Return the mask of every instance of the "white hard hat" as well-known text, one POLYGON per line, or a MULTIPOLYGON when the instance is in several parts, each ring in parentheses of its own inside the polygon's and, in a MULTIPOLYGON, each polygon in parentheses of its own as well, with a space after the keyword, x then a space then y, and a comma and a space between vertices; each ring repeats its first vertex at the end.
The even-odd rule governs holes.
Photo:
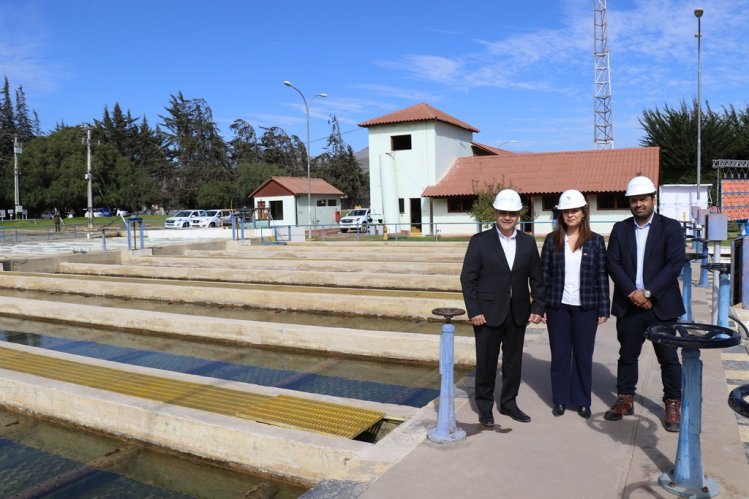
POLYGON ((514 212, 521 211, 523 207, 519 194, 515 191, 511 189, 504 189, 497 194, 493 203, 493 207, 497 210, 514 212))
POLYGON ((573 189, 564 191, 560 196, 559 203, 554 207, 558 210, 562 210, 580 208, 584 207, 587 203, 583 195, 580 191, 573 189))
POLYGON ((631 179, 627 185, 627 189, 625 193, 625 197, 638 196, 652 194, 656 194, 656 189, 652 181, 648 178, 644 176, 638 176, 631 179))

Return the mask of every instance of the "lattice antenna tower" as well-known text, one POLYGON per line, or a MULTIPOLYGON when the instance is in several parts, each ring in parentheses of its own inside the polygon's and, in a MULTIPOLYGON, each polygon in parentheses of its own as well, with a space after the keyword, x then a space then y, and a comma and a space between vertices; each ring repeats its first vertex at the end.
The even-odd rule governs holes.
POLYGON ((594 0, 594 143, 597 149, 614 149, 612 113, 612 101, 608 36, 606 0, 594 0))

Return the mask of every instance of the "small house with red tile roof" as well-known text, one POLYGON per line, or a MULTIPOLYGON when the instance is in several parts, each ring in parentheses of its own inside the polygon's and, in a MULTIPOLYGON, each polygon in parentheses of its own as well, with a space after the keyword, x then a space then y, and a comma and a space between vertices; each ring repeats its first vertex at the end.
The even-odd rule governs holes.
POLYGON ((345 194, 324 180, 317 178, 311 178, 309 183, 307 177, 292 177, 272 176, 251 193, 248 197, 253 198, 254 207, 269 209, 274 222, 278 225, 292 225, 297 226, 318 225, 333 225, 337 223, 336 212, 340 211, 340 200, 345 194), (308 193, 311 201, 311 206, 308 202, 308 193))
POLYGON ((562 191, 575 188, 585 193, 590 207, 592 227, 596 232, 607 234, 615 222, 630 215, 624 193, 627 182, 636 175, 647 175, 657 186, 659 179, 659 147, 540 153, 516 153, 473 141, 473 135, 478 129, 426 104, 416 105, 359 124, 369 129, 370 181, 371 206, 373 210, 382 212, 389 230, 420 231, 425 234, 472 234, 481 228, 470 214, 470 209, 479 192, 499 184, 518 190, 528 211, 526 230, 540 236, 551 231, 555 206, 562 191))

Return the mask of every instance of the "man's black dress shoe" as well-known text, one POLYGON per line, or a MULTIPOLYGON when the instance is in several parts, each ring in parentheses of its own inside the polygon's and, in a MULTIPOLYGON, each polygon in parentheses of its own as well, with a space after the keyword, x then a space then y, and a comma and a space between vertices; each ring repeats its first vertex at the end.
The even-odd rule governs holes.
POLYGON ((489 415, 480 415, 479 417, 479 421, 482 426, 487 427, 494 427, 495 423, 492 414, 487 414, 489 415))
POLYGON ((514 420, 520 422, 527 423, 531 421, 530 417, 517 407, 511 408, 500 408, 499 411, 501 414, 509 416, 514 420))
POLYGON ((556 404, 552 410, 552 414, 556 417, 563 415, 565 412, 565 405, 561 404, 556 404))
POLYGON ((591 416, 591 411, 589 407, 585 406, 581 406, 578 410, 578 415, 586 419, 590 418, 591 416))

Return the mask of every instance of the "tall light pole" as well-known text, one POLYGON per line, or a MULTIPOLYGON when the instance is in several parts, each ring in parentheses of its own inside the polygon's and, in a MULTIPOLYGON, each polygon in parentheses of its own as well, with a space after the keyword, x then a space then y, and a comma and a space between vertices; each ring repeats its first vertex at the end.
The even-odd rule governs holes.
POLYGON ((315 95, 308 101, 302 92, 289 81, 287 80, 283 82, 285 86, 289 87, 297 91, 302 98, 304 103, 306 114, 306 138, 307 160, 307 176, 308 184, 307 188, 308 208, 308 224, 310 232, 310 239, 312 235, 311 227, 312 227, 311 190, 311 178, 310 147, 310 106, 315 97, 327 97, 327 93, 320 93, 315 95))
POLYGON ((84 177, 87 181, 88 210, 87 214, 88 224, 88 229, 93 231, 93 210, 92 187, 92 178, 93 180, 92 171, 91 144, 91 128, 86 128, 87 136, 86 134, 85 142, 87 146, 87 172, 84 177))
POLYGON ((697 41, 697 125, 697 191, 696 198, 697 208, 700 209, 701 173, 701 18, 703 14, 703 9, 694 9, 694 14, 697 19, 698 27, 698 31, 696 35, 697 41))
POLYGON ((20 203, 19 179, 18 158, 18 154, 22 154, 22 149, 21 145, 18 140, 16 135, 14 138, 14 197, 15 205, 14 212, 16 220, 20 219, 19 218, 19 212, 22 212, 23 209, 20 203))

